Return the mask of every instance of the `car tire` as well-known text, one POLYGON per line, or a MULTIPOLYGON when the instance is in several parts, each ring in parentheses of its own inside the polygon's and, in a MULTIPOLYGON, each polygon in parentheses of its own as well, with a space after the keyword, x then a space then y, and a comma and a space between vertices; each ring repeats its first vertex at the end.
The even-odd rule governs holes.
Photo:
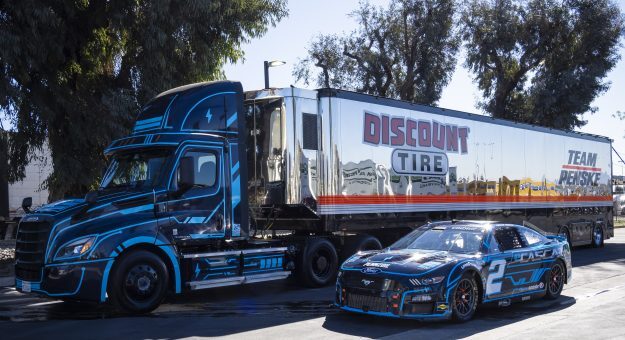
POLYGON ((555 300, 560 296, 563 289, 564 284, 566 275, 566 271, 565 267, 562 262, 563 261, 558 260, 552 265, 550 270, 545 274, 545 282, 546 292, 545 299, 550 300, 555 300))
POLYGON ((604 246, 604 243, 603 230, 600 225, 595 225, 593 229, 592 238, 592 244, 593 248, 599 248, 604 246))
POLYGON ((359 251, 368 250, 378 250, 382 249, 381 242, 375 237, 370 235, 364 234, 360 234, 345 238, 345 243, 341 252, 341 262, 345 261, 354 254, 359 251))
POLYGON ((319 287, 327 285, 335 280, 338 269, 338 256, 334 245, 328 240, 324 238, 314 238, 307 241, 298 257, 298 265, 296 269, 297 277, 302 284, 309 287, 319 287))
POLYGON ((169 275, 166 265, 160 257, 151 252, 143 250, 137 250, 129 253, 119 259, 115 266, 108 285, 108 289, 111 294, 111 300, 116 307, 124 311, 136 314, 141 314, 151 312, 159 306, 165 297, 168 289, 169 275))
POLYGON ((469 273, 462 274, 463 275, 454 289, 451 298, 452 319, 457 322, 465 322, 471 320, 476 311, 479 300, 479 290, 474 276, 469 273))

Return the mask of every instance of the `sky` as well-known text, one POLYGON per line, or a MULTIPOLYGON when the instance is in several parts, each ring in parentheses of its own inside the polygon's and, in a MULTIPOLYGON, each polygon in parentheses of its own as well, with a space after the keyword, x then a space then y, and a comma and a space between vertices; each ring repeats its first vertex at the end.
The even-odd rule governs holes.
MULTIPOLYGON (((269 68, 270 87, 287 87, 291 85, 307 88, 314 88, 314 84, 307 86, 302 83, 297 83, 292 75, 293 69, 298 60, 306 57, 306 49, 315 36, 322 34, 337 34, 348 33, 356 28, 356 23, 349 15, 358 5, 359 0, 319 0, 313 1, 291 0, 288 5, 290 14, 262 37, 243 45, 245 59, 234 64, 229 64, 224 67, 226 79, 242 81, 245 91, 264 88, 263 61, 281 60, 287 63, 282 66, 269 68)), ((625 122, 613 117, 617 111, 625 111, 625 47, 620 46, 621 59, 615 68, 610 72, 605 80, 611 83, 609 90, 596 98, 592 104, 598 108, 597 113, 584 115, 583 119, 589 122, 578 131, 587 133, 606 136, 614 140, 613 146, 625 160, 625 122)), ((460 51, 456 68, 451 80, 443 92, 438 106, 445 108, 480 114, 484 113, 476 106, 481 94, 467 69, 463 67, 464 52, 460 51)), ((625 164, 617 163, 618 158, 613 154, 613 172, 616 176, 625 174, 625 164)), ((625 14, 625 0, 618 0, 621 11, 625 14)), ((389 0, 379 0, 371 3, 387 6, 389 0)), ((621 39, 621 44, 625 46, 625 39, 621 39)))

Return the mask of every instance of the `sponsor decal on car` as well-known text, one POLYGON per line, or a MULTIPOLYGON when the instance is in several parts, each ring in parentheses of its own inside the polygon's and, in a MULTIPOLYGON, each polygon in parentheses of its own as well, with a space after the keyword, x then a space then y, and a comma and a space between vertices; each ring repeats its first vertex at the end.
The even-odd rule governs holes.
POLYGON ((437 311, 446 311, 448 309, 448 305, 444 303, 437 303, 436 308, 437 311))
POLYGON ((362 279, 361 282, 364 286, 368 286, 375 281, 372 280, 362 279))
POLYGON ((361 272, 365 274, 376 274, 381 272, 381 269, 373 267, 366 267, 362 269, 361 272))
POLYGON ((384 269, 389 268, 391 264, 389 263, 370 262, 368 262, 363 265, 363 266, 367 267, 371 267, 384 268, 384 269))

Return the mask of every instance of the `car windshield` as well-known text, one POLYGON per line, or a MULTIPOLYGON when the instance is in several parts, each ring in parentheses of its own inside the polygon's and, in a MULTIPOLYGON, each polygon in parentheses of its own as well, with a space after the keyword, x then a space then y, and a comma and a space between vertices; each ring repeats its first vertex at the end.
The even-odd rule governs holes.
POLYGON ((467 226, 436 226, 431 228, 420 228, 412 232, 399 240, 389 247, 393 250, 404 249, 417 249, 447 251, 461 253, 474 253, 479 252, 484 234, 482 228, 467 226))
POLYGON ((157 149, 153 150, 139 150, 115 154, 105 174, 100 187, 102 190, 119 188, 132 189, 151 189, 156 186, 156 182, 163 170, 165 164, 171 153, 171 150, 163 149, 157 149))

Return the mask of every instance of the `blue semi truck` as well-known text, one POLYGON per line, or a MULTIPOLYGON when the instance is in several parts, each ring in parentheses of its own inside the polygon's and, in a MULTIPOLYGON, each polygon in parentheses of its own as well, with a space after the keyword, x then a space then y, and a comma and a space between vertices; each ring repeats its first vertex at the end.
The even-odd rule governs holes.
MULTIPOLYGON (((286 88, 244 92, 239 82, 221 81, 188 85, 161 93, 141 108, 130 136, 114 141, 106 151, 110 161, 99 188, 80 199, 65 199, 28 212, 19 223, 16 247, 16 289, 66 300, 109 302, 128 312, 143 313, 155 309, 168 293, 283 279, 294 274, 306 286, 324 286, 335 281, 340 261, 359 250, 379 249, 429 220, 456 219, 483 219, 514 223, 528 221, 549 231, 566 235, 573 244, 601 244, 613 234, 610 179, 610 140, 603 137, 546 129, 470 114, 333 89, 309 90, 286 88), (497 153, 489 148, 491 157, 503 157, 500 167, 475 167, 478 151, 472 149, 478 139, 481 145, 497 145, 497 153), (538 151, 531 136, 556 148, 552 151, 528 152, 521 159, 513 153, 525 147, 538 151), (585 181, 575 180, 583 169, 585 181), (557 182, 565 170, 567 180, 557 182), (529 167, 519 161, 542 165, 529 167), (536 172, 517 173, 525 168, 536 172)), ((29 200, 24 199, 23 208, 29 211, 29 200)))

